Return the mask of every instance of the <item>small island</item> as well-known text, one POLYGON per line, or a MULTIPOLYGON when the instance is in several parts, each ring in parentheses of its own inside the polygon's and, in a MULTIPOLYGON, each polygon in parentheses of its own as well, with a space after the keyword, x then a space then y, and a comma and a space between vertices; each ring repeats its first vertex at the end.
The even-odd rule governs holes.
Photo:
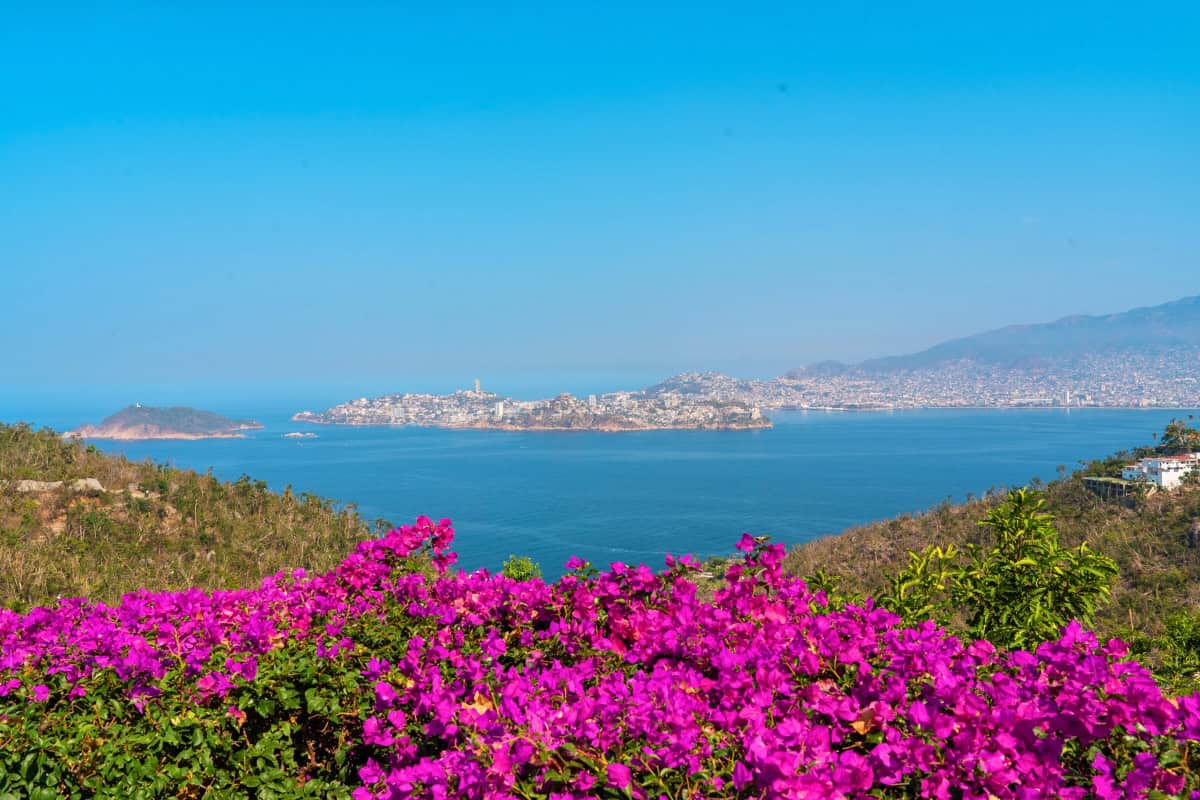
POLYGON ((426 394, 393 394, 371 399, 363 398, 338 405, 321 412, 303 411, 294 415, 291 420, 318 424, 407 426, 518 431, 554 431, 583 430, 612 432, 656 430, 747 430, 769 428, 773 425, 759 407, 745 402, 708 397, 692 397, 655 387, 640 391, 617 391, 579 399, 566 392, 548 399, 526 401, 517 400, 481 390, 477 380, 474 388, 444 395, 426 394))
POLYGON ((262 425, 253 420, 235 420, 210 412, 182 406, 159 408, 136 403, 109 416, 96 425, 84 425, 63 435, 74 438, 124 440, 244 438, 243 431, 261 429, 262 425))

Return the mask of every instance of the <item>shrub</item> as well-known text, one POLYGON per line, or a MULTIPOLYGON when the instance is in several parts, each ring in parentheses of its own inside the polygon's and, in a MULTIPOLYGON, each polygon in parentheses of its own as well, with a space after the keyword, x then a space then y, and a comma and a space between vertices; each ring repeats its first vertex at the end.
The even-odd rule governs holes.
POLYGON ((801 581, 782 574, 783 548, 746 536, 711 601, 697 597, 692 559, 670 559, 664 572, 618 564, 600 574, 576 559, 557 583, 451 571, 451 527, 423 519, 358 548, 331 572, 278 574, 253 590, 131 594, 114 607, 74 599, 23 614, 0 610, 0 797, 427 798, 581 798, 994 797, 1130 797, 1180 793, 1197 786, 1200 696, 1166 699, 1146 671, 1126 660, 1121 642, 1101 643, 1075 623, 1031 651, 1004 652, 983 641, 965 644, 929 622, 911 628, 871 602, 832 610, 801 581))
POLYGON ((530 580, 541 577, 541 570, 539 565, 527 556, 510 555, 502 567, 502 574, 506 577, 518 581, 530 580))
POLYGON ((1052 637, 1073 619, 1087 624, 1107 599, 1118 570, 1115 561, 1090 549, 1085 542, 1077 548, 1063 548, 1059 542, 1052 516, 1044 511, 1045 499, 1039 492, 1022 489, 1010 491, 1004 503, 990 510, 980 524, 991 532, 991 547, 968 544, 965 550, 932 546, 919 554, 911 553, 909 565, 893 579, 891 590, 880 601, 913 624, 930 618, 951 626, 961 618, 963 630, 972 637, 1006 647, 1029 647, 1052 637))
POLYGON ((1179 611, 1168 615, 1165 621, 1164 631, 1160 636, 1148 638, 1138 642, 1138 650, 1154 653, 1157 657, 1156 677, 1172 686, 1192 691, 1200 691, 1200 613, 1179 611))

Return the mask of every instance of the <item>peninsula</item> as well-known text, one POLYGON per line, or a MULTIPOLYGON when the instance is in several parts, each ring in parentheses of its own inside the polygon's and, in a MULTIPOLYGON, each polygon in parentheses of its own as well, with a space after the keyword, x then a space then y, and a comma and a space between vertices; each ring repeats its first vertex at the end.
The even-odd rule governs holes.
POLYGON ((253 420, 235 420, 210 412, 187 407, 155 408, 138 403, 127 407, 109 416, 96 425, 84 425, 63 435, 76 438, 121 440, 243 438, 243 431, 261 429, 262 425, 253 420))
POLYGON ((563 430, 623 431, 700 429, 707 430, 745 430, 771 427, 771 423, 754 404, 703 397, 687 397, 677 392, 644 390, 612 392, 580 399, 565 393, 549 399, 527 401, 517 400, 481 390, 477 380, 474 388, 445 395, 404 393, 387 395, 373 399, 361 398, 319 412, 303 411, 291 417, 295 421, 323 424, 416 426, 467 429, 558 431, 563 430))

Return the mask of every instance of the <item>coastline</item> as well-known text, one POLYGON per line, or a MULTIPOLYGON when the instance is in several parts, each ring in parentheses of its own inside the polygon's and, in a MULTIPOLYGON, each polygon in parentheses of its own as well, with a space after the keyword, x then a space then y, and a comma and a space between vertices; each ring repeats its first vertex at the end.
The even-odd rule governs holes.
MULTIPOLYGON (((450 430, 489 430, 511 432, 591 432, 614 433, 656 431, 747 431, 772 429, 776 424, 764 416, 760 424, 726 425, 639 426, 629 427, 612 425, 573 427, 564 426, 493 424, 436 424, 332 421, 306 417, 296 414, 289 418, 291 422, 334 427, 375 428, 416 428, 450 430)), ((783 406, 770 408, 769 411, 789 414, 804 413, 845 414, 898 413, 928 411, 977 411, 1022 412, 1041 411, 1080 412, 1093 411, 1148 412, 1176 411, 1183 412, 1200 412, 1200 406, 1106 406, 1094 405, 1073 407, 1055 406, 951 405, 923 405, 896 407, 853 407, 783 406)))
POLYGON ((1144 412, 1167 411, 1200 411, 1200 404, 1195 405, 1167 405, 1145 406, 1115 405, 1057 406, 961 405, 927 405, 860 407, 816 406, 777 406, 766 409, 775 412, 787 412, 868 413, 937 410, 977 410, 1000 411, 1085 411, 1094 410, 1144 412))
POLYGON ((521 425, 487 423, 458 425, 454 424, 442 424, 337 422, 303 417, 297 414, 289 418, 294 422, 318 425, 364 428, 374 427, 383 428, 421 428, 451 430, 488 430, 512 432, 585 432, 620 433, 628 432, 701 430, 716 431, 733 431, 762 430, 774 427, 770 420, 763 418, 761 424, 745 425, 692 425, 670 426, 619 426, 615 425, 583 426, 521 425))
POLYGON ((237 433, 189 434, 185 433, 139 434, 121 432, 103 433, 85 433, 72 431, 64 434, 64 438, 75 438, 85 440, 132 441, 177 440, 232 439, 243 439, 247 438, 245 434, 237 433))

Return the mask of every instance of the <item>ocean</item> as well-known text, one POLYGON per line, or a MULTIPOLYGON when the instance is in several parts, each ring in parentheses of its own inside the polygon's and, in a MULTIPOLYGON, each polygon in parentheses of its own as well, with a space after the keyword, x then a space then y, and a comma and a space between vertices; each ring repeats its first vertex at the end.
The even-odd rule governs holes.
MULTIPOLYGON (((310 426, 288 421, 290 412, 214 407, 229 416, 253 416, 266 426, 240 440, 95 442, 101 449, 204 471, 232 480, 242 475, 351 503, 366 517, 405 523, 420 514, 453 519, 461 567, 497 569, 510 554, 527 555, 539 563, 548 579, 561 574, 564 562, 573 554, 603 566, 615 561, 661 566, 665 554, 728 555, 743 530, 790 545, 837 532, 854 525, 929 508, 946 499, 957 501, 992 488, 1051 479, 1082 461, 1150 442, 1169 420, 1189 413, 1169 410, 926 410, 887 412, 775 412, 775 428, 761 431, 666 431, 629 433, 468 431, 310 426), (282 434, 296 430, 316 432, 316 439, 284 439, 282 434)), ((62 429, 104 416, 23 414, 1 407, 3 421, 21 419, 62 429)))

